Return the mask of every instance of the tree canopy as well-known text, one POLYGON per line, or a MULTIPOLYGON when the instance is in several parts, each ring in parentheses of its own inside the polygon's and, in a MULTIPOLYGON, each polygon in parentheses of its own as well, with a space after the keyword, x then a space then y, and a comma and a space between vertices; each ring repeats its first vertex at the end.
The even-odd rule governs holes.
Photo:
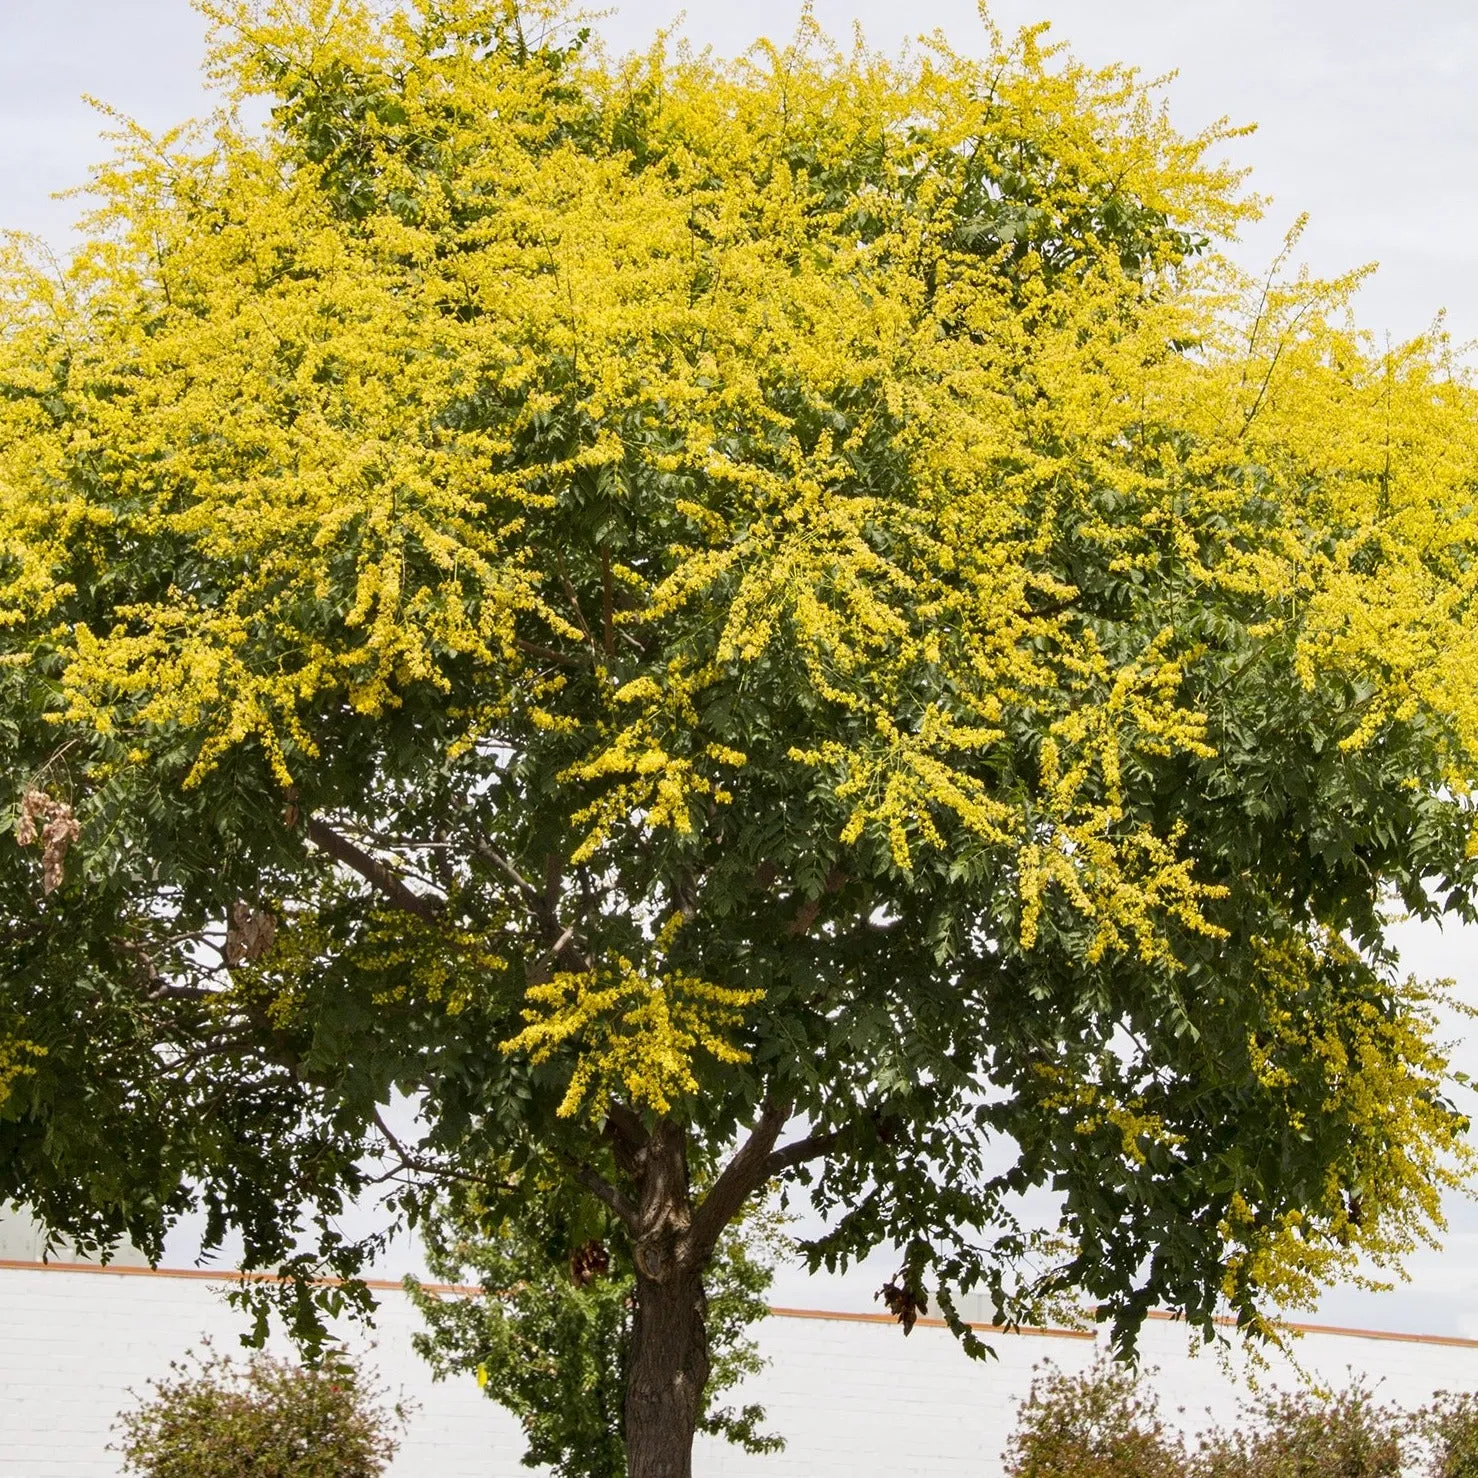
POLYGON ((1086 69, 1030 31, 969 56, 933 39, 899 59, 836 50, 812 27, 732 63, 670 45, 618 60, 558 10, 482 0, 425 0, 386 12, 356 0, 223 5, 210 58, 228 101, 207 125, 158 138, 124 127, 78 251, 63 265, 16 245, 0 280, 0 738, 17 843, 0 850, 0 1189, 82 1242, 128 1236, 156 1255, 171 1220, 203 1204, 211 1243, 239 1229, 249 1266, 354 1273, 365 1252, 334 1220, 390 1155, 395 1208, 412 1218, 446 1179, 497 1165, 508 1195, 557 1175, 599 1200, 628 1237, 639 1288, 628 1424, 693 1429, 706 1376, 700 1275, 723 1229, 764 1183, 803 1180, 828 1229, 807 1250, 818 1266, 897 1246, 904 1317, 932 1290, 963 1337, 952 1294, 982 1287, 1008 1321, 1055 1293, 1087 1293, 1127 1344, 1152 1306, 1263 1330, 1270 1309, 1430 1231, 1464 1154, 1424 986, 1398 977, 1387 912, 1474 916, 1477 725, 1473 396, 1435 337, 1380 353, 1345 314, 1356 280, 1242 279, 1215 250, 1254 209, 1218 153, 1231 129, 1181 136, 1133 71, 1086 69), (1036 1256, 1019 1198, 1042 1187, 1062 1200, 1062 1255, 1036 1256), (419 1105, 425 1138, 407 1145, 380 1112, 398 1090, 419 1105))

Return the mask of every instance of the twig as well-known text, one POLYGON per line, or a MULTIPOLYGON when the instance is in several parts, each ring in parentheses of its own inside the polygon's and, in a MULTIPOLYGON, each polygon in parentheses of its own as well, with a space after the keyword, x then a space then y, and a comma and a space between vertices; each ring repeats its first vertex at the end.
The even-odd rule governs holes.
POLYGON ((614 654, 614 610, 613 589, 610 557, 606 549, 601 548, 603 632, 603 641, 605 654, 608 658, 614 654))
POLYGON ((617 1188, 589 1166, 569 1155, 560 1155, 579 1183, 610 1209, 632 1232, 638 1228, 639 1214, 636 1205, 617 1188))
POLYGON ((518 1188, 512 1183, 492 1179, 452 1166, 436 1163, 410 1153, 385 1122, 377 1106, 372 1114, 376 1125, 398 1157, 400 1163, 384 1175, 376 1178, 370 1183, 378 1183, 389 1179, 404 1170, 440 1178, 456 1179, 494 1189, 511 1191, 518 1188))
POLYGON ((562 956, 568 955, 576 971, 583 973, 591 968, 587 957, 578 945, 575 929, 562 923, 554 899, 557 895, 557 879, 549 892, 542 892, 513 865, 512 861, 481 837, 474 840, 474 849, 478 855, 502 872, 517 889, 529 913, 539 922, 551 944, 538 968, 562 956))

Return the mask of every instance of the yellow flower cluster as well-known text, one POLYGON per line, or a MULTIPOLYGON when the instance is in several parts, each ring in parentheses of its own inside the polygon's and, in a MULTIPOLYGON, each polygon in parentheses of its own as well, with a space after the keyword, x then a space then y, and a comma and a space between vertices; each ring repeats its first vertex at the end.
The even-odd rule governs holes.
POLYGON ((1044 1064, 1037 1069, 1039 1076, 1061 1086, 1038 1101, 1038 1105, 1043 1112, 1065 1114, 1071 1117, 1075 1134, 1087 1137, 1108 1126, 1119 1135, 1121 1156, 1127 1165, 1141 1166, 1146 1162, 1145 1145, 1153 1143, 1174 1146, 1184 1142, 1183 1137, 1170 1132, 1158 1115, 1146 1112, 1143 1100, 1131 1097, 1123 1100, 1098 1083, 1079 1079, 1054 1065, 1044 1064))
POLYGON ((48 1054, 44 1047, 30 1042, 13 1038, 0 1038, 0 1107, 12 1093, 14 1084, 20 1077, 34 1074, 37 1070, 34 1059, 44 1058, 48 1054))
POLYGON ((568 1118, 583 1110, 599 1119, 613 1095, 662 1115, 669 1113, 678 1099, 699 1090, 693 1059, 701 1051, 720 1063, 745 1063, 749 1055, 734 1044, 728 1034, 743 1023, 743 1009, 761 999, 764 992, 723 987, 677 972, 644 973, 622 956, 596 971, 561 973, 527 990, 526 1028, 502 1044, 503 1051, 527 1053, 538 1064, 568 1050, 575 1057, 572 1078, 558 1112, 568 1118))
POLYGON ((1348 1139, 1344 1161, 1328 1165, 1323 1190, 1305 1208, 1270 1217, 1235 1194, 1220 1230, 1225 1245, 1223 1291, 1229 1300, 1254 1290, 1286 1309, 1311 1307, 1330 1283, 1343 1279, 1374 1288, 1386 1286, 1380 1278, 1420 1245, 1433 1246, 1444 1227, 1444 1194, 1461 1186, 1475 1168, 1475 1155, 1440 1105, 1445 1065, 1436 1040, 1430 992, 1409 981, 1403 992, 1412 1009, 1393 1013, 1362 994, 1334 1001, 1312 989, 1320 954, 1353 967, 1356 958, 1342 940, 1327 937, 1318 949, 1291 939, 1261 946, 1264 1025, 1249 1038, 1248 1050, 1256 1077, 1294 1133, 1313 1132, 1309 1119, 1338 1124, 1348 1139), (1306 1112, 1296 1107, 1300 1088, 1290 1068, 1305 1071, 1314 1064, 1319 1095, 1306 1112), (1351 1184, 1352 1165, 1380 1165, 1380 1186, 1351 1184), (1416 1148, 1434 1143, 1444 1148, 1440 1158, 1416 1148))

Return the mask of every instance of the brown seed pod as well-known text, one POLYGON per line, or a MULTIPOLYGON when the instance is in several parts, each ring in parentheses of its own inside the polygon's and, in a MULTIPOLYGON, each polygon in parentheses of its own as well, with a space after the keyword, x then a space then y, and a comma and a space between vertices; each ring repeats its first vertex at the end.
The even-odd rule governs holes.
POLYGON ((239 901, 232 905, 228 918, 224 956, 226 965, 232 969, 244 963, 253 963, 266 954, 275 940, 277 920, 270 910, 256 910, 246 903, 239 901))
POLYGON ((34 788, 24 794, 15 828, 16 843, 24 848, 40 841, 42 848, 43 876, 43 893, 50 894, 63 882, 66 856, 72 845, 81 835, 81 828, 70 805, 34 788))
POLYGON ((905 1335, 910 1333, 920 1315, 928 1312, 928 1298, 926 1292, 890 1280, 874 1297, 882 1299, 888 1310, 903 1327, 905 1335))
POLYGON ((610 1256, 608 1250, 602 1242, 594 1240, 575 1250, 570 1259, 570 1271, 572 1279, 577 1287, 586 1287, 597 1278, 608 1274, 610 1267, 610 1256))

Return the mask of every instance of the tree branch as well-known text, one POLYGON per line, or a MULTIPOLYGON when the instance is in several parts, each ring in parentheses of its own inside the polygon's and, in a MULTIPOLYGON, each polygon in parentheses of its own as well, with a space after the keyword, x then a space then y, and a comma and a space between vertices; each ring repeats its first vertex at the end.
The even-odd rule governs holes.
POLYGON ((633 1233, 637 1231, 640 1219, 638 1209, 632 1201, 591 1167, 566 1154, 561 1154, 563 1159, 579 1183, 612 1211, 633 1233))
MULTIPOLYGON (((822 897, 804 899, 787 932, 793 937, 803 936, 810 931, 822 909, 822 897)), ((823 885, 825 895, 832 895, 841 890, 849 880, 849 874, 839 865, 834 865, 828 874, 823 885)))
POLYGON ((217 993, 207 988, 165 983, 157 986, 148 993, 148 1000, 167 1000, 202 1001, 210 998, 217 993))
MULTIPOLYGON (((477 854, 490 863, 514 885, 528 911, 540 924, 549 942, 549 946, 532 970, 531 975, 563 956, 568 957, 575 970, 582 972, 590 970, 589 960, 579 947, 573 926, 563 926, 550 892, 543 892, 521 873, 507 857, 482 838, 476 837, 473 844, 477 854)), ((554 896, 557 896, 557 880, 554 885, 554 896)))
POLYGON ((459 1180, 496 1190, 513 1190, 518 1188, 508 1182, 494 1180, 448 1165, 437 1164, 410 1153, 385 1122, 377 1106, 373 1115, 376 1125, 398 1158, 399 1164, 371 1183, 377 1183, 391 1178, 403 1170, 438 1178, 459 1180))
POLYGON ((584 668, 586 664, 583 660, 575 658, 549 647, 514 636, 513 644, 520 651, 566 667, 584 668))
POLYGON ((436 901, 410 889, 399 876, 383 863, 342 836, 317 817, 310 817, 307 824, 307 833, 310 840, 329 857, 357 873, 404 911, 428 923, 436 922, 440 913, 436 901))
POLYGON ((766 1098, 750 1135, 731 1159, 694 1213, 687 1237, 684 1258, 690 1265, 701 1266, 711 1254, 723 1230, 736 1216, 749 1196, 770 1178, 767 1169, 775 1143, 790 1114, 790 1107, 766 1098))
POLYGON ((605 1130, 608 1137, 618 1142, 622 1148, 632 1156, 639 1154, 648 1144, 650 1137, 640 1115, 628 1106, 613 1100, 608 1106, 605 1130))
POLYGON ((608 1105, 602 1136, 610 1144, 618 1169, 639 1184, 643 1167, 643 1155, 651 1139, 639 1114, 622 1104, 613 1102, 608 1105))
POLYGON ((557 554, 556 558, 563 588, 576 616, 577 623, 590 643, 593 653, 595 650, 595 639, 581 609, 575 589, 566 572, 562 555, 557 554))
POLYGON ((609 657, 613 655, 615 645, 613 584, 610 557, 606 549, 601 548, 602 587, 602 608, 603 642, 605 655, 609 657))
POLYGON ((821 911, 821 899, 811 898, 803 901, 787 931, 790 936, 799 937, 807 934, 821 911))
POLYGON ((1036 620, 1049 619, 1070 610, 1081 603, 1083 593, 1075 592, 1072 596, 1058 601, 1041 608, 1035 608, 1028 605, 1019 614, 1024 618, 1036 620))
POLYGON ((480 837, 474 840, 474 849, 483 859, 491 863, 515 885, 532 911, 541 911, 543 901, 538 889, 516 869, 508 858, 480 837))
POLYGON ((810 1136, 775 1151, 769 1155, 765 1163, 765 1180, 772 1179, 791 1167, 828 1154, 836 1145, 840 1137, 840 1131, 832 1131, 823 1134, 810 1136))

